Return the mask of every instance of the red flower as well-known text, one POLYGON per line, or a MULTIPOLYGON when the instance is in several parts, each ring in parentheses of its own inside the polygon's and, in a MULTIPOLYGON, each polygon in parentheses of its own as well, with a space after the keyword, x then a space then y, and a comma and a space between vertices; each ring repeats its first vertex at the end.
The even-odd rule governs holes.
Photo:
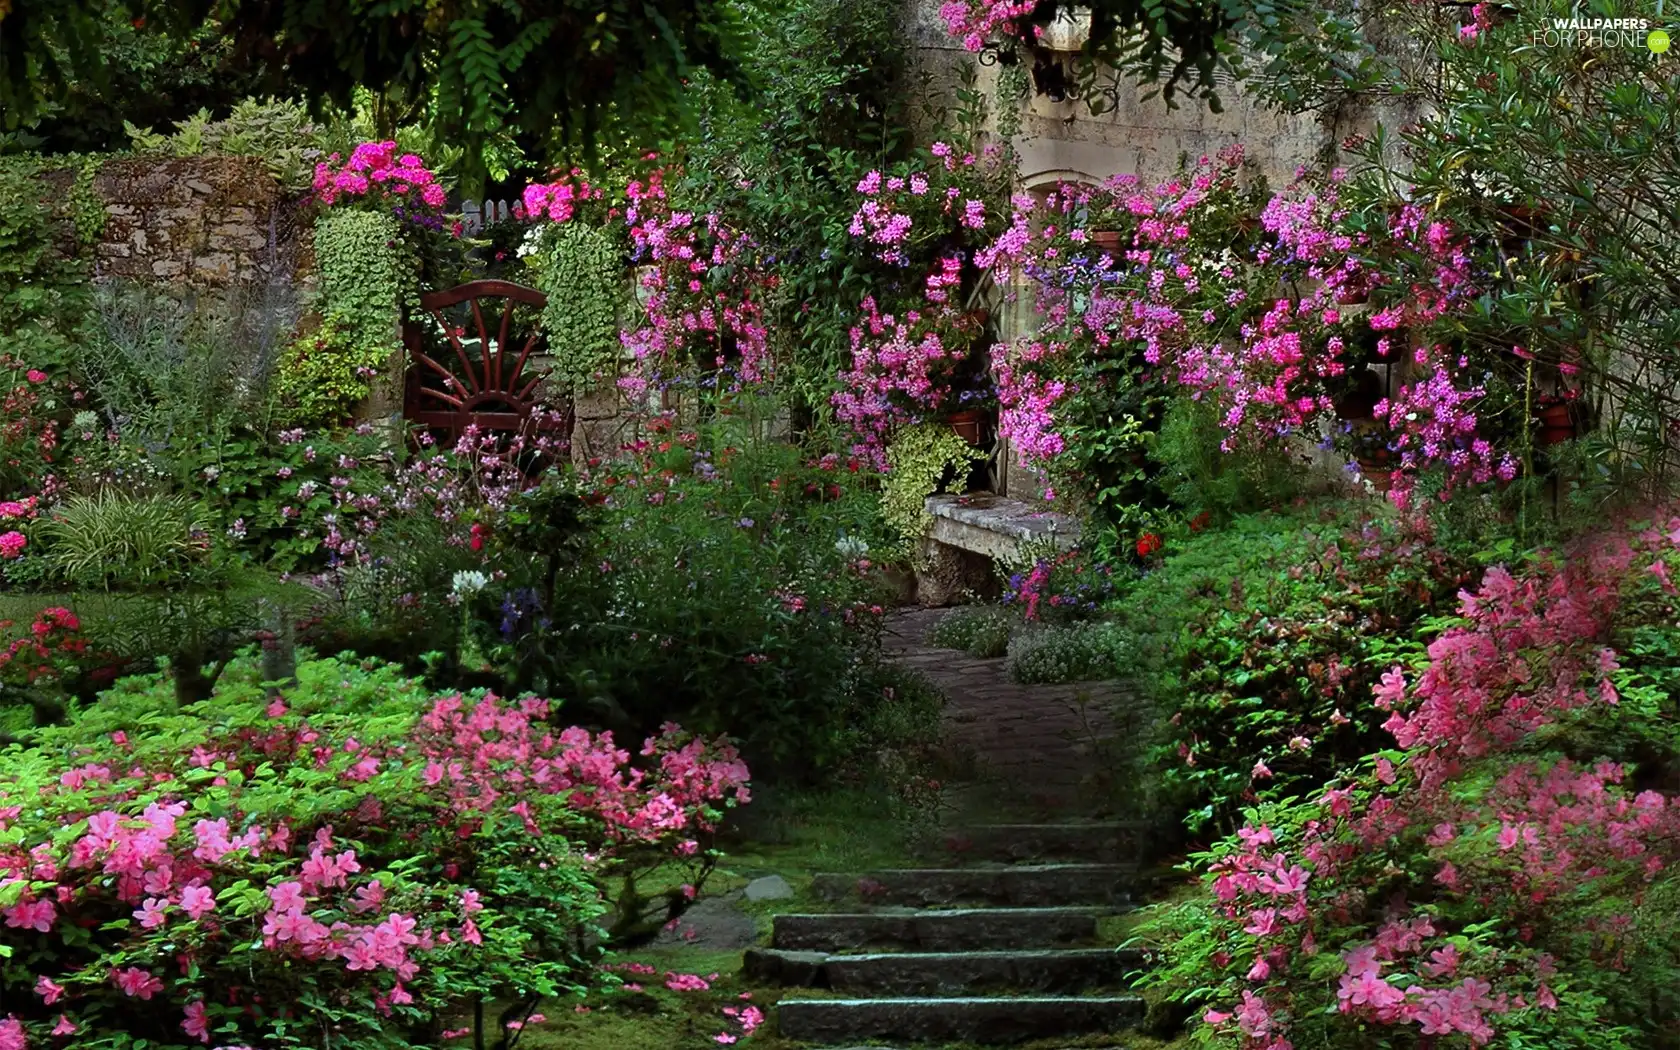
POLYGON ((1141 557, 1146 557, 1161 548, 1162 544, 1161 538, 1157 535, 1152 533, 1144 533, 1136 543, 1137 554, 1141 557))
POLYGON ((1192 532, 1199 532, 1207 526, 1210 520, 1210 513, 1204 510, 1194 517, 1190 523, 1190 528, 1192 532))

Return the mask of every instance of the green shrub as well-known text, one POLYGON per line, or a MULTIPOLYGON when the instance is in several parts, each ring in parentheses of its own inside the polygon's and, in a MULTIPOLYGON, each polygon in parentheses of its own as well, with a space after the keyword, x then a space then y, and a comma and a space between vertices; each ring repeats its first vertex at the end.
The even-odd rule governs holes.
POLYGON ((1226 819, 1243 800, 1276 797, 1314 789, 1342 765, 1384 746, 1380 713, 1369 703, 1370 689, 1398 655, 1419 645, 1433 617, 1452 613, 1459 589, 1473 576, 1475 549, 1454 545, 1387 519, 1364 520, 1361 509, 1328 508, 1238 517, 1228 528, 1195 534, 1157 570, 1139 580, 1116 607, 1117 620, 1137 637, 1136 659, 1159 704, 1173 713, 1171 732, 1157 754, 1170 788, 1178 792, 1193 831, 1226 819))
POLYGON ((1193 513, 1206 513, 1221 521, 1237 514, 1278 506, 1296 496, 1302 490, 1301 469, 1282 452, 1270 449, 1263 452, 1227 452, 1220 447, 1225 431, 1220 427, 1216 408, 1207 402, 1178 396, 1169 403, 1149 457, 1161 468, 1156 482, 1175 504, 1193 513))
POLYGON ((947 611, 931 628, 928 635, 928 643, 941 648, 965 651, 979 658, 995 658, 1005 655, 1016 619, 1004 610, 983 606, 963 606, 947 611))
POLYGON ((1008 672, 1012 680, 1024 684, 1054 684, 1111 680, 1126 674, 1129 668, 1129 637, 1123 629, 1111 623, 1091 622, 1060 626, 1044 626, 1018 633, 1008 644, 1008 672))

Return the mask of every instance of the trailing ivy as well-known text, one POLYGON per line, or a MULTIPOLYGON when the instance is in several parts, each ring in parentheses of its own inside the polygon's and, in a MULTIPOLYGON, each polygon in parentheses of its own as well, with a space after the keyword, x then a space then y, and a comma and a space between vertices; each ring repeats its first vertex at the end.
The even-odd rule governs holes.
POLYGON ((536 259, 541 290, 548 296, 542 319, 553 361, 551 376, 566 384, 581 383, 615 368, 620 352, 619 315, 626 298, 626 277, 622 250, 607 231, 579 222, 553 224, 536 259))
POLYGON ((984 453, 972 446, 948 426, 936 423, 923 423, 905 427, 894 436, 887 452, 889 470, 885 476, 881 503, 883 519, 899 536, 901 544, 896 552, 901 556, 916 557, 917 542, 932 520, 926 510, 926 499, 940 489, 948 474, 954 472, 960 480, 972 464, 984 458, 984 453))
MULTIPOLYGON (((61 225, 64 218, 44 199, 48 189, 40 178, 45 166, 38 157, 0 161, 0 331, 6 334, 6 345, 0 351, 35 368, 49 368, 65 361, 66 340, 73 338, 74 328, 86 314, 88 267, 79 250, 99 234, 87 209, 76 207, 78 189, 72 188, 69 218, 74 219, 75 237, 61 225)), ((102 228, 103 208, 98 208, 102 228)))
POLYGON ((370 393, 370 380, 386 368, 400 347, 401 306, 414 291, 414 267, 402 241, 396 219, 384 213, 342 208, 322 215, 314 226, 314 244, 318 284, 315 307, 322 321, 318 329, 294 342, 281 365, 280 393, 288 420, 295 424, 319 424, 340 421, 370 393))

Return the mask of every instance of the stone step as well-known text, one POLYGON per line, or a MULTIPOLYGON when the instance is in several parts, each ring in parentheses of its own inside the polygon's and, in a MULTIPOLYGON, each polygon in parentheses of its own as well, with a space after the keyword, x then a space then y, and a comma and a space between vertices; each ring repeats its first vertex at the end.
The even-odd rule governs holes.
POLYGON ((1083 949, 904 953, 833 955, 821 952, 750 949, 743 956, 743 973, 766 984, 820 988, 856 995, 893 996, 987 995, 1005 992, 1068 995, 1104 988, 1126 987, 1128 976, 1144 965, 1141 951, 1093 948, 1083 949))
POLYGON ((1048 864, 952 868, 885 869, 858 875, 821 873, 814 875, 812 890, 820 897, 834 901, 852 899, 870 904, 921 905, 981 902, 1004 905, 1041 907, 1124 902, 1137 870, 1136 865, 1112 864, 1048 864))
POLYGON ((952 998, 906 999, 781 999, 776 1008, 779 1033, 787 1039, 843 1046, 863 1040, 956 1041, 991 1044, 1019 1043, 1031 1040, 1112 1031, 1132 1025, 1144 1016, 1144 1001, 1135 995, 1110 997, 952 998))
POLYGON ((934 850, 938 855, 967 862, 1006 862, 1063 860, 1102 863, 1136 863, 1144 854, 1149 824, 1138 821, 1110 821, 1106 822, 1034 824, 979 824, 951 829, 935 841, 934 850))
POLYGON ((793 950, 835 951, 878 948, 930 951, 961 951, 1018 948, 1045 948, 1088 942, 1096 937, 1099 916, 1112 913, 1112 909, 1068 907, 1064 908, 983 908, 922 911, 901 909, 861 913, 817 914, 780 914, 773 917, 772 947, 793 950))

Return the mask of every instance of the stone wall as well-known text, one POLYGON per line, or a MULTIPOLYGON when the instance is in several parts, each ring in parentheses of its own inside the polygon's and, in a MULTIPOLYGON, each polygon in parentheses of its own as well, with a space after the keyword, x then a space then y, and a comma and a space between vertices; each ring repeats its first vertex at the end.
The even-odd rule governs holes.
POLYGON ((219 287, 250 279, 271 277, 277 267, 296 276, 302 261, 297 201, 286 193, 257 158, 208 156, 182 159, 128 158, 106 161, 93 180, 93 192, 104 205, 108 223, 94 251, 95 277, 155 281, 195 287, 219 287))

